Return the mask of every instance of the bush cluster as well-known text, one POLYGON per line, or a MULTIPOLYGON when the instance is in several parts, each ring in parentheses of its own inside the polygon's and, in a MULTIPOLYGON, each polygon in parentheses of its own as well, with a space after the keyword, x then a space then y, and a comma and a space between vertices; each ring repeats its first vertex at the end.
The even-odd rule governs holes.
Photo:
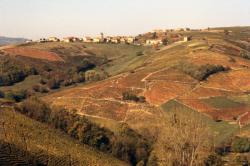
POLYGON ((216 74, 216 73, 226 71, 230 69, 228 68, 226 68, 221 65, 214 65, 208 64, 200 66, 192 65, 193 64, 184 63, 186 64, 181 64, 179 67, 179 69, 183 72, 200 81, 204 81, 205 80, 211 75, 216 74))
POLYGON ((0 86, 9 86, 14 84, 15 83, 23 81, 26 77, 30 75, 34 75, 37 74, 37 70, 36 69, 32 67, 24 66, 8 59, 3 59, 5 60, 1 60, 0 65, 0 86))
POLYGON ((26 99, 28 94, 27 95, 27 91, 22 90, 20 91, 9 91, 5 93, 4 94, 4 98, 8 99, 9 100, 17 102, 21 102, 22 100, 26 99))
POLYGON ((233 140, 232 145, 232 151, 234 152, 241 153, 250 152, 250 138, 244 137, 237 137, 233 140))
POLYGON ((131 92, 123 92, 122 96, 123 100, 128 100, 138 102, 145 102, 146 100, 144 96, 139 96, 139 97, 133 93, 131 92))
POLYGON ((50 92, 49 91, 46 87, 39 84, 35 85, 31 88, 36 92, 45 93, 46 93, 50 92))

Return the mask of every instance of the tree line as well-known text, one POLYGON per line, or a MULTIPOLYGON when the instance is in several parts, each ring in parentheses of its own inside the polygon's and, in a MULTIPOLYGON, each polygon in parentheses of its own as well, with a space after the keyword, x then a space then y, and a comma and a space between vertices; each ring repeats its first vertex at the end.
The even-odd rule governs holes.
POLYGON ((199 81, 203 81, 207 79, 210 76, 217 73, 227 71, 231 69, 226 67, 225 67, 221 65, 215 65, 209 64, 197 66, 197 65, 186 63, 182 63, 184 64, 180 64, 177 68, 178 69, 186 74, 190 75, 190 76, 199 81))
POLYGON ((117 158, 128 162, 132 165, 136 165, 137 163, 141 163, 144 165, 146 165, 150 152, 151 146, 151 142, 141 136, 124 124, 119 132, 115 133, 106 128, 100 126, 90 121, 86 118, 77 114, 75 110, 69 111, 61 108, 51 109, 47 104, 35 97, 31 97, 23 102, 20 106, 16 107, 15 110, 31 118, 41 122, 46 123, 56 128, 61 130, 69 135, 73 138, 79 140, 81 143, 86 144, 106 153, 112 154, 113 156, 117 158))

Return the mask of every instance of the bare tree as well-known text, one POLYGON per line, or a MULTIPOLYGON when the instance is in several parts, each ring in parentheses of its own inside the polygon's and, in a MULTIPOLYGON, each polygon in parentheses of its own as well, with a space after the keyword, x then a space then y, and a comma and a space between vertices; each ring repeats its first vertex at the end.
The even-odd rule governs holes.
POLYGON ((196 113, 188 113, 184 111, 179 110, 172 113, 165 114, 164 119, 165 123, 162 129, 158 139, 158 144, 161 145, 162 151, 164 157, 161 159, 164 164, 176 166, 194 166, 203 165, 203 162, 212 151, 213 147, 212 141, 209 129, 203 121, 201 117, 196 113))

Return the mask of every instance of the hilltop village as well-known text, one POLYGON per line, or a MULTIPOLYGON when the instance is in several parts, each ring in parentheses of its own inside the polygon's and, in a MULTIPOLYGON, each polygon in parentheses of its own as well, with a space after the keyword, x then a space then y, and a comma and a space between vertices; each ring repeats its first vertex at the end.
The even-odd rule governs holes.
POLYGON ((185 35, 185 32, 196 31, 213 31, 208 28, 203 30, 199 29, 181 28, 177 28, 179 29, 160 29, 152 30, 151 32, 147 32, 143 34, 141 34, 137 36, 105 36, 104 33, 100 33, 100 35, 96 37, 85 36, 83 37, 78 37, 72 36, 68 37, 64 37, 61 39, 57 37, 54 37, 42 38, 37 41, 28 40, 27 43, 34 42, 44 43, 49 42, 59 42, 70 43, 74 42, 95 43, 99 43, 120 44, 142 45, 154 46, 167 45, 176 42, 186 42, 191 40, 192 38, 191 36, 185 35))

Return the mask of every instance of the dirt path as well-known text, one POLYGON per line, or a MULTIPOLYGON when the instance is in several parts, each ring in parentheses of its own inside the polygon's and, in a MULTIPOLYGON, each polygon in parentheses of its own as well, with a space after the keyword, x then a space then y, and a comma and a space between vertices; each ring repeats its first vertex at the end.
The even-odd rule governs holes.
POLYGON ((175 42, 175 43, 168 45, 157 51, 158 52, 164 51, 165 50, 170 49, 176 46, 178 46, 184 43, 185 42, 175 42))
POLYGON ((241 124, 241 119, 248 115, 250 112, 248 112, 250 111, 246 112, 243 114, 237 117, 239 118, 237 119, 239 127, 241 128, 245 125, 241 124))
POLYGON ((219 90, 229 92, 237 92, 235 91, 222 88, 211 87, 207 86, 201 85, 201 87, 209 89, 219 90))

